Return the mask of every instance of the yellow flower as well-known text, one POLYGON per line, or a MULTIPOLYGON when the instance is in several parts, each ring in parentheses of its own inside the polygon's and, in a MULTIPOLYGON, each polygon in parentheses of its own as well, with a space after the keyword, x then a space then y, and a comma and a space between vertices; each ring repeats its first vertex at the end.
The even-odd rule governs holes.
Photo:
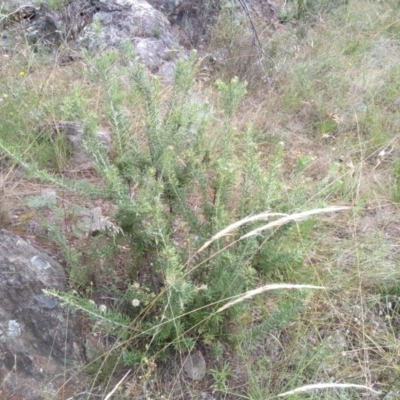
POLYGON ((25 72, 24 71, 20 71, 19 75, 21 76, 21 77, 25 75, 25 72))

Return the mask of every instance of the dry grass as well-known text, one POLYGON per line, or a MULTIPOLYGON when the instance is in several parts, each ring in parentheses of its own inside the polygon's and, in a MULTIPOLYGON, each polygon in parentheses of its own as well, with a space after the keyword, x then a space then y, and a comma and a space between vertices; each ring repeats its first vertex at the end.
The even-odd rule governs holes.
POLYGON ((269 218, 278 216, 283 217, 251 231, 245 235, 241 236, 238 240, 242 240, 246 238, 260 233, 266 230, 282 226, 293 221, 300 221, 305 219, 312 215, 316 215, 324 213, 327 213, 349 209, 349 207, 328 207, 324 209, 309 210, 305 212, 288 215, 280 213, 275 213, 265 212, 251 217, 247 217, 228 226, 216 234, 201 247, 196 253, 200 253, 208 247, 215 241, 225 236, 229 236, 233 231, 246 224, 257 221, 271 219, 269 218))
POLYGON ((306 385, 288 392, 283 393, 278 395, 277 397, 285 397, 294 394, 308 391, 321 389, 338 388, 354 388, 371 391, 371 392, 376 394, 380 394, 380 392, 372 389, 366 386, 353 384, 341 384, 334 383, 330 384, 324 384, 306 385))
POLYGON ((266 285, 253 290, 247 292, 234 300, 230 301, 216 311, 218 313, 223 311, 234 305, 239 303, 247 299, 249 299, 264 292, 272 290, 293 289, 325 289, 324 287, 309 285, 303 285, 281 284, 269 284, 271 285, 266 285))

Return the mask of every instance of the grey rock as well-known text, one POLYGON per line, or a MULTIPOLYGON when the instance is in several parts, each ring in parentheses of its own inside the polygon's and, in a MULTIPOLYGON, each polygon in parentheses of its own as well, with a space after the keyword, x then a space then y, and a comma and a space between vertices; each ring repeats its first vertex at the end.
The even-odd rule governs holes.
POLYGON ((200 351, 196 351, 191 354, 189 354, 185 360, 183 365, 183 369, 186 374, 190 379, 195 380, 202 380, 206 373, 206 363, 203 355, 200 351))
POLYGON ((96 361, 102 355, 107 351, 107 348, 104 343, 102 339, 100 334, 94 333, 89 333, 85 335, 85 352, 87 361, 90 362, 96 361))
POLYGON ((116 225, 112 222, 106 217, 102 215, 102 207, 95 207, 89 210, 84 210, 80 213, 81 219, 79 227, 82 231, 86 231, 93 236, 95 236, 102 232, 108 235, 113 236, 117 234, 122 232, 121 228, 116 225))
MULTIPOLYGON (((83 48, 92 52, 102 52, 112 48, 119 48, 126 40, 132 43, 137 60, 143 63, 153 73, 159 74, 164 81, 172 82, 176 59, 187 59, 188 50, 194 48, 201 50, 210 37, 213 26, 217 20, 221 7, 221 1, 197 0, 70 0, 55 12, 43 3, 38 10, 29 3, 30 18, 24 17, 22 25, 30 42, 47 47, 58 47, 62 43, 67 43, 76 50, 83 48)), ((256 16, 258 20, 277 21, 279 10, 278 2, 274 0, 248 0, 246 3, 249 13, 256 16)), ((0 50, 11 52, 16 47, 13 33, 4 32, 0 42, 0 50)), ((75 59, 68 53, 59 59, 59 64, 64 65, 75 59)), ((239 3, 232 2, 232 12, 245 15, 239 3)))
MULTIPOLYGON (((143 62, 152 72, 156 72, 166 62, 171 62, 171 54, 179 56, 179 42, 173 31, 170 23, 164 14, 153 7, 145 0, 71 0, 59 10, 52 10, 43 2, 39 9, 30 3, 22 11, 10 2, 9 4, 11 12, 22 16, 13 19, 25 32, 27 39, 33 44, 57 47, 67 40, 76 47, 92 51, 103 51, 109 48, 118 48, 126 39, 133 43, 139 61, 143 62), (29 18, 24 14, 29 8, 29 18), (92 23, 96 17, 98 24, 92 23)), ((3 33, 10 41, 8 51, 13 48, 13 33, 3 33)))
POLYGON ((166 15, 171 15, 182 7, 185 2, 184 0, 148 0, 148 1, 153 7, 162 12, 166 15))
MULTIPOLYGON (((63 37, 58 19, 58 15, 44 3, 41 4, 39 8, 35 7, 35 2, 29 1, 23 3, 17 2, 8 2, 0 4, 0 9, 2 13, 8 15, 9 21, 13 23, 13 28, 17 25, 25 31, 25 36, 29 43, 37 45, 60 45, 62 41, 63 37)), ((15 33, 12 28, 8 35, 11 36, 15 39, 15 33)), ((3 32, 2 36, 7 36, 7 32, 3 32)))
MULTIPOLYGON (((39 137, 46 135, 52 139, 56 139, 62 134, 73 155, 71 155, 72 161, 71 166, 74 171, 84 171, 93 168, 94 164, 93 160, 90 155, 85 149, 84 144, 84 128, 82 124, 76 122, 64 121, 57 121, 46 124, 39 125, 38 134, 39 137)), ((111 149, 111 136, 105 130, 98 130, 95 134, 95 136, 100 143, 104 146, 106 153, 110 153, 111 149)))
POLYGON ((26 36, 29 42, 36 45, 58 45, 62 44, 63 36, 58 23, 56 13, 51 10, 46 4, 42 3, 39 8, 30 16, 29 20, 30 22, 26 29, 26 36))
POLYGON ((0 385, 4 399, 11 394, 25 400, 42 400, 45 389, 56 398, 55 393, 68 377, 68 369, 79 365, 83 360, 73 332, 77 331, 75 315, 62 308, 56 298, 45 295, 41 289, 52 288, 65 291, 65 274, 60 264, 19 237, 1 229, 0 235, 0 385))
MULTIPOLYGON (((20 5, 29 11, 29 18, 23 17, 23 27, 29 40, 33 43, 57 46, 68 41, 76 47, 94 51, 103 51, 109 48, 117 48, 126 40, 131 41, 139 60, 145 64, 153 73, 169 70, 174 60, 185 56, 185 52, 178 52, 180 46, 187 48, 200 47, 209 37, 220 10, 220 1, 197 0, 70 0, 57 11, 50 9, 44 2, 38 9, 32 0, 25 2, 5 0, 5 6, 15 11, 20 5), (98 24, 92 23, 97 18, 98 24), (170 64, 164 68, 165 63, 170 64)), ((246 2, 249 11, 265 20, 275 19, 279 12, 278 2, 274 0, 249 0, 246 2)), ((236 12, 244 12, 239 5, 236 12)), ((13 35, 8 34, 10 42, 13 35)))
POLYGON ((165 82, 172 83, 174 79, 175 69, 176 71, 176 66, 174 62, 166 62, 159 68, 158 73, 161 79, 165 82))
POLYGON ((78 40, 79 45, 91 50, 113 48, 118 48, 125 40, 129 40, 133 43, 135 52, 137 54, 139 61, 143 62, 152 72, 157 72, 163 63, 170 61, 170 57, 171 51, 179 49, 179 43, 173 32, 170 24, 166 17, 159 11, 154 8, 145 0, 103 0, 97 2, 97 11, 94 16, 99 22, 101 27, 101 31, 96 31, 95 25, 88 26, 78 40))

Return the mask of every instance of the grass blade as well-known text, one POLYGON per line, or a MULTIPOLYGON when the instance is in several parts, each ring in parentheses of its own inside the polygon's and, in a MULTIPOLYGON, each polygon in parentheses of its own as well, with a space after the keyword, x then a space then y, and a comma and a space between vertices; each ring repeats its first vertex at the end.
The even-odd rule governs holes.
POLYGON ((376 394, 380 394, 380 392, 376 391, 371 388, 367 386, 355 384, 346 384, 326 383, 322 383, 320 384, 316 384, 306 385, 284 393, 278 395, 277 397, 285 397, 292 394, 308 391, 317 389, 338 388, 348 388, 365 389, 370 391, 376 394))
POLYGON ((351 209, 347 206, 332 206, 320 209, 316 209, 289 215, 274 221, 268 224, 258 228, 242 236, 239 240, 241 240, 257 234, 265 230, 281 226, 293 221, 299 221, 309 217, 309 216, 314 215, 339 211, 351 209))
POLYGON ((284 284, 269 284, 247 292, 234 300, 231 301, 223 306, 217 310, 217 313, 221 312, 234 305, 245 300, 253 297, 258 294, 260 294, 266 291, 272 290, 283 289, 326 289, 324 287, 309 285, 284 284))

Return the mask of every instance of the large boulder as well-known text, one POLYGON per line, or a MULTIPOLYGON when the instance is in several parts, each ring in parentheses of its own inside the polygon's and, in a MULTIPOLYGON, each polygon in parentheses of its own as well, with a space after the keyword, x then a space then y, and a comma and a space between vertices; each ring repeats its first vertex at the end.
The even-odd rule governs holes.
POLYGON ((30 44, 38 46, 60 46, 64 38, 63 34, 60 29, 60 21, 59 14, 54 11, 44 3, 41 3, 39 8, 35 7, 37 3, 31 0, 28 0, 21 3, 17 1, 7 1, 0 6, 0 11, 3 16, 1 19, 0 31, 3 27, 0 44, 4 51, 10 52, 17 49, 16 45, 19 37, 22 33, 24 37, 30 44))
POLYGON ((59 398, 56 394, 57 390, 64 385, 72 369, 83 361, 79 347, 74 339, 74 334, 77 330, 75 315, 65 309, 61 308, 58 300, 43 293, 42 289, 51 288, 65 291, 65 276, 61 265, 44 253, 38 250, 26 241, 8 231, 0 230, 0 397, 6 399, 11 398, 29 400, 37 400, 45 398, 44 394, 54 399, 59 398))
MULTIPOLYGON (((6 0, 1 11, 10 13, 12 21, 19 23, 29 41, 35 44, 42 44, 46 46, 57 46, 67 42, 75 47, 98 51, 103 51, 108 48, 118 48, 124 40, 130 40, 133 44, 137 57, 153 72, 170 78, 174 69, 174 60, 185 55, 185 51, 179 51, 181 47, 188 49, 193 47, 200 48, 210 37, 214 25, 221 9, 221 0, 105 0, 70 0, 61 4, 57 10, 52 10, 43 1, 39 9, 33 6, 37 3, 31 0, 21 3, 16 0, 6 0)), ((246 13, 265 21, 276 20, 279 10, 279 0, 246 0, 246 13)), ((240 2, 232 2, 232 12, 245 13, 240 2)), ((9 41, 13 40, 16 35, 9 33, 9 41)))
MULTIPOLYGON (((37 8, 29 2, 25 5, 18 6, 7 2, 7 10, 11 22, 19 25, 30 43, 50 47, 55 47, 67 42, 74 47, 83 48, 92 51, 103 51, 109 48, 118 48, 124 41, 129 40, 133 43, 134 49, 139 60, 145 64, 152 72, 171 71, 174 59, 180 56, 179 47, 179 42, 166 16, 144 0, 71 0, 57 10, 50 9, 44 2, 37 8), (96 19, 98 23, 94 23, 96 19)), ((10 41, 15 39, 10 29, 9 36, 6 31, 2 36, 8 36, 10 41)), ((10 42, 9 51, 14 46, 10 42)))
POLYGON ((81 35, 78 42, 90 50, 94 50, 102 46, 104 48, 116 48, 120 46, 123 41, 129 39, 133 43, 136 54, 140 60, 153 72, 157 72, 165 63, 169 63, 176 56, 179 45, 168 20, 161 12, 157 10, 144 0, 92 0, 92 4, 96 3, 96 12, 94 16, 100 22, 101 28, 98 32, 94 23, 88 26, 81 35))

